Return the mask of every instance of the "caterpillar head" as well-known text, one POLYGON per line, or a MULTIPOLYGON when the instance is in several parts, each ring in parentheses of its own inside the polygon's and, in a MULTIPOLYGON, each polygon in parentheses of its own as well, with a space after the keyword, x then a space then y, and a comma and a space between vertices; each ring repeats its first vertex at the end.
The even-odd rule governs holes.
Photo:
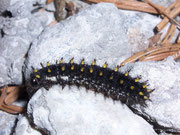
POLYGON ((33 74, 32 72, 30 76, 31 78, 30 83, 32 84, 30 85, 34 87, 40 85, 43 80, 43 76, 40 71, 39 71, 35 69, 33 69, 33 74))
POLYGON ((30 74, 30 77, 26 83, 27 87, 27 91, 29 99, 31 98, 38 89, 42 87, 43 77, 44 76, 40 74, 41 72, 36 70, 32 70, 34 71, 30 74))
POLYGON ((41 80, 39 75, 34 75, 36 76, 32 75, 34 76, 31 78, 31 83, 33 86, 38 85, 41 80))

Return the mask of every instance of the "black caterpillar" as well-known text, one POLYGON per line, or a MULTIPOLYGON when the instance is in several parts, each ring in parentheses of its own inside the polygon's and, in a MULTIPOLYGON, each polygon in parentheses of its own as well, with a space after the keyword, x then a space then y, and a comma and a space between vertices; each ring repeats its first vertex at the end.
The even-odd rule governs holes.
POLYGON ((41 64, 43 69, 37 70, 32 67, 33 69, 33 73, 31 73, 30 78, 30 88, 27 90, 31 97, 39 88, 43 87, 47 89, 49 89, 52 85, 56 84, 60 84, 63 88, 66 85, 75 85, 78 87, 83 86, 87 89, 89 89, 93 90, 98 93, 102 93, 105 97, 110 97, 114 100, 119 100, 123 103, 127 104, 129 107, 129 105, 138 104, 145 106, 146 106, 146 102, 144 101, 149 100, 150 93, 154 90, 148 89, 147 90, 147 86, 146 82, 139 82, 140 78, 140 77, 133 78, 129 75, 129 71, 125 73, 123 73, 119 72, 119 66, 118 66, 113 70, 107 67, 107 63, 106 63, 101 67, 97 65, 96 64, 96 60, 93 61, 91 65, 85 64, 84 59, 81 60, 80 64, 74 63, 74 59, 73 58, 68 62, 70 63, 63 63, 63 58, 61 58, 60 62, 53 65, 50 65, 49 61, 48 63, 47 61, 47 66, 45 67, 41 64))

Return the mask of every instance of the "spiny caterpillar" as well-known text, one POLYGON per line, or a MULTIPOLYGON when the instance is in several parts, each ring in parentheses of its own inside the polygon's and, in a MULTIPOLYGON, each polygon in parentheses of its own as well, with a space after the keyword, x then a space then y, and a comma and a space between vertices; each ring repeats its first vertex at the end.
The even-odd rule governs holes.
POLYGON ((64 63, 62 57, 59 63, 56 60, 56 64, 51 65, 48 61, 46 67, 44 67, 41 63, 42 69, 38 70, 33 68, 33 73, 31 73, 30 78, 30 88, 28 92, 31 95, 36 92, 39 88, 43 87, 47 89, 49 89, 52 85, 59 84, 63 87, 66 85, 75 85, 78 87, 83 86, 87 89, 90 89, 98 93, 102 93, 105 97, 110 97, 114 100, 119 100, 123 103, 127 104, 129 107, 129 105, 138 104, 145 106, 146 106, 145 100, 149 100, 149 96, 150 94, 153 90, 147 88, 147 86, 146 82, 139 82, 140 78, 140 77, 133 78, 129 75, 129 71, 125 73, 121 73, 119 70, 119 66, 115 67, 115 69, 113 70, 107 67, 109 65, 106 63, 101 67, 97 65, 96 64, 96 60, 93 61, 91 65, 86 64, 83 58, 80 63, 81 64, 74 63, 74 58, 73 58, 68 62, 70 63, 64 63))

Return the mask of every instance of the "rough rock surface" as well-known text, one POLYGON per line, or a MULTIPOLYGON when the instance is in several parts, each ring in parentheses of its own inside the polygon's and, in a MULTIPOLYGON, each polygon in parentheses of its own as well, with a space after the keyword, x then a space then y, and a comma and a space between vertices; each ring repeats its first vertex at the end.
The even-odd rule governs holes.
POLYGON ((12 115, 5 112, 2 112, 0 109, 0 135, 10 135, 12 132, 13 127, 15 126, 15 122, 17 117, 16 115, 12 115))
MULTIPOLYGON (((3 11, 7 9, 12 13, 13 17, 10 17, 12 18, 0 16, 0 32, 1 30, 0 39, 0 68, 1 66, 0 75, 0 87, 9 84, 9 85, 14 84, 21 84, 22 82, 22 78, 23 74, 22 68, 24 64, 25 56, 29 48, 31 43, 42 31, 50 22, 53 18, 54 20, 52 12, 51 14, 47 13, 38 13, 31 14, 31 10, 37 7, 33 7, 33 3, 37 1, 30 1, 28 2, 24 0, 22 1, 12 0, 10 1, 6 0, 4 1, 0 1, 0 4, 10 3, 3 7, 3 11)), ((17 116, 15 115, 8 114, 1 111, 0 112, 0 135, 10 135, 12 129, 15 123, 17 116)), ((1 5, 0 6, 1 9, 1 5)))
POLYGON ((180 132, 180 109, 177 107, 180 106, 180 99, 179 101, 180 95, 180 79, 178 76, 180 73, 180 64, 179 62, 175 62, 172 57, 167 58, 169 59, 159 62, 155 62, 137 63, 135 64, 133 70, 132 68, 132 76, 142 75, 142 82, 144 79, 144 81, 148 80, 149 86, 149 88, 154 89, 155 89, 151 95, 151 102, 148 102, 148 107, 146 108, 141 108, 141 110, 153 118, 155 118, 159 124, 165 127, 171 127, 176 129, 180 132))
POLYGON ((34 14, 31 14, 31 10, 35 7, 32 6, 34 2, 27 2, 29 3, 23 2, 17 2, 9 7, 9 9, 12 13, 13 17, 11 18, 5 18, 0 16, 0 28, 1 32, 0 45, 0 56, 1 64, 0 62, 1 69, 0 74, 0 86, 2 86, 8 84, 21 84, 23 75, 22 74, 22 68, 24 64, 25 56, 29 48, 32 41, 43 31, 44 27, 46 27, 50 20, 47 13, 40 13, 38 12, 34 14))
MULTIPOLYGON (((123 11, 118 10, 113 4, 102 3, 90 7, 74 16, 71 17, 66 20, 59 23, 50 28, 45 29, 41 34, 37 40, 33 42, 26 62, 27 66, 26 73, 26 77, 28 80, 29 75, 32 71, 31 66, 41 69, 40 62, 45 66, 47 61, 54 63, 62 57, 67 63, 73 56, 77 64, 84 57, 87 63, 89 63, 95 58, 97 59, 97 64, 101 65, 106 61, 108 62, 110 67, 114 67, 127 57, 133 52, 138 51, 133 48, 130 41, 137 41, 135 37, 144 37, 142 38, 146 39, 154 34, 150 32, 160 19, 150 15, 143 13, 123 11), (152 22, 152 17, 154 21, 152 22)), ((122 106, 117 102, 114 106, 109 98, 105 103, 103 98, 101 95, 95 96, 90 92, 86 93, 84 89, 79 91, 75 88, 70 89, 67 87, 61 92, 61 87, 55 86, 48 92, 42 89, 37 92, 35 96, 31 100, 28 108, 29 115, 32 115, 35 123, 39 128, 45 128, 53 134, 59 134, 61 133, 68 134, 68 132, 81 132, 85 133, 88 129, 89 134, 102 134, 102 131, 95 126, 98 122, 103 124, 99 126, 104 127, 104 134, 116 134, 116 126, 119 125, 117 121, 116 112, 121 112, 126 114, 127 110, 122 107, 114 107, 115 106, 122 106), (85 131, 85 127, 79 126, 75 123, 81 125, 88 122, 93 124, 85 131), (108 129, 107 123, 101 121, 114 121, 115 124, 110 126, 108 129), (100 118, 95 119, 94 114, 103 114, 100 118), (101 104, 96 107, 96 103, 92 101, 92 99, 96 100, 101 104), (87 108, 91 109, 91 113, 87 115, 87 108), (107 104, 111 104, 109 109, 106 109, 107 104), (62 105, 61 102, 67 102, 67 105, 62 105), (78 115, 80 109, 82 109, 81 115, 78 115), (88 106, 83 105, 84 102, 88 104, 88 106), (109 128, 113 128, 115 131, 111 131, 109 128), (60 99, 64 94, 64 99, 60 99), (100 105, 102 109, 97 109, 100 105), (67 115, 68 116, 61 117, 61 115, 67 115), (107 115, 111 119, 106 119, 107 115), (112 109, 114 112, 108 112, 112 109), (60 95, 54 97, 52 95, 60 95), (74 123, 77 127, 73 127, 74 123), (81 92, 84 95, 81 97, 81 92), (75 104, 78 107, 74 108, 75 104), (88 100, 91 96, 91 100, 88 100), (83 116, 85 114, 87 118, 83 116), (57 125, 63 125, 61 126, 55 126, 57 125)), ((150 127, 148 129, 142 130, 146 124, 139 125, 140 120, 136 121, 139 128, 136 133, 142 134, 141 130, 150 134, 155 134, 150 127)), ((123 133, 132 134, 131 129, 128 133, 127 129, 122 128, 121 132, 123 133)), ((118 121, 122 123, 122 119, 118 117, 118 121)), ((144 39, 143 46, 147 43, 144 39)), ((132 112, 128 110, 128 114, 132 112)), ((139 38, 139 41, 143 39, 139 38)))
POLYGON ((130 56, 130 54, 135 52, 134 48, 140 41, 145 44, 140 44, 140 46, 147 44, 147 39, 153 35, 153 29, 159 20, 157 17, 144 13, 124 11, 119 10, 112 4, 106 4, 102 3, 90 7, 74 16, 68 18, 68 19, 57 24, 52 27, 45 29, 41 35, 39 36, 38 40, 34 41, 32 46, 29 52, 29 56, 27 60, 26 79, 31 71, 31 66, 34 66, 36 68, 40 68, 40 62, 44 64, 48 61, 51 63, 55 63, 55 61, 62 57, 68 62, 74 56, 76 62, 83 58, 89 63, 96 57, 98 64, 103 64, 106 60, 110 66, 118 64, 128 56, 130 56), (140 40, 145 39, 142 41, 140 40))
POLYGON ((29 122, 26 117, 25 117, 21 115, 18 116, 18 121, 16 126, 15 131, 13 135, 41 135, 41 133, 36 130, 32 128, 31 127, 29 124, 29 122))
POLYGON ((0 14, 8 8, 10 4, 10 0, 1 0, 0 3, 0 14))
POLYGON ((125 135, 133 135, 136 129, 136 135, 156 135, 151 125, 148 124, 145 120, 138 116, 132 113, 126 106, 121 104, 121 102, 114 102, 110 98, 104 99, 104 96, 100 94, 95 95, 93 91, 88 91, 84 88, 71 87, 70 89, 67 85, 62 91, 61 86, 57 85, 52 87, 48 92, 43 88, 39 90, 36 94, 30 101, 28 107, 28 113, 33 115, 34 123, 40 128, 44 128, 48 130, 51 135, 56 135, 60 134, 64 135, 73 134, 100 135, 117 135, 121 134, 125 135))

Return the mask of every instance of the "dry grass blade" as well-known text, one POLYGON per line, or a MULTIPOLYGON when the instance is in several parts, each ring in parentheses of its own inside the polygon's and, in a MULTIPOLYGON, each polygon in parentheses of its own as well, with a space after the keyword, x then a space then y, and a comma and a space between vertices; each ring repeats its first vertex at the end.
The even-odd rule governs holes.
MULTIPOLYGON (((86 0, 87 2, 98 3, 103 2, 114 3, 118 8, 126 10, 131 10, 145 12, 155 14, 159 14, 159 12, 154 8, 148 4, 143 2, 136 1, 130 0, 86 0)), ((158 5, 158 7, 165 10, 166 9, 162 6, 158 5)))
POLYGON ((146 57, 140 60, 141 61, 159 61, 164 59, 168 57, 169 56, 171 56, 175 54, 175 52, 165 52, 151 56, 146 57))
MULTIPOLYGON (((178 1, 174 2, 170 7, 168 7, 169 10, 167 12, 171 18, 173 18, 177 16, 180 12, 180 1, 178 1)), ((163 17, 165 18, 156 26, 156 30, 159 32, 160 31, 168 24, 169 20, 167 17, 163 17)))
MULTIPOLYGON (((118 0, 120 1, 115 1, 115 4, 118 8, 127 10, 131 10, 144 12, 156 14, 160 14, 159 13, 156 9, 151 6, 150 7, 147 3, 135 1, 134 2, 130 1, 118 0)), ((162 6, 158 5, 159 8, 166 9, 162 6)))
POLYGON ((164 45, 159 45, 156 47, 151 47, 143 51, 139 52, 135 54, 131 57, 127 59, 120 64, 120 66, 123 66, 128 63, 131 63, 144 60, 147 59, 149 58, 147 57, 151 57, 148 59, 151 60, 155 59, 156 56, 156 60, 162 60, 162 56, 164 58, 168 57, 167 54, 172 55, 173 55, 179 51, 180 49, 180 44, 173 44, 175 45, 170 44, 166 44, 164 45), (165 56, 167 57, 164 57, 165 56))
POLYGON ((161 44, 167 43, 171 43, 170 42, 174 35, 176 30, 176 26, 177 25, 171 24, 165 36, 161 42, 161 44))
POLYGON ((10 86, 12 87, 8 87, 8 90, 7 88, 6 93, 9 95, 5 98, 4 102, 6 105, 10 105, 15 101, 18 99, 18 94, 19 96, 20 91, 19 87, 15 86, 10 86))
POLYGON ((16 114, 21 113, 25 110, 23 109, 25 108, 17 106, 13 105, 11 105, 18 97, 19 91, 19 87, 13 86, 6 86, 2 88, 1 87, 0 93, 1 91, 0 100, 0 109, 9 113, 16 114), (9 99, 10 101, 7 100, 9 99))
POLYGON ((5 105, 3 104, 0 109, 8 113, 14 114, 18 114, 23 112, 24 110, 24 108, 17 106, 13 105, 7 106, 9 105, 5 105))
MULTIPOLYGON (((172 17, 166 13, 163 9, 159 8, 157 5, 153 3, 149 0, 143 0, 145 1, 152 6, 157 9, 160 13, 164 15, 173 23, 180 27, 180 25, 177 21, 172 18, 174 17, 172 17)), ((179 4, 179 3, 178 2, 178 4, 179 4)))
POLYGON ((178 52, 173 55, 174 60, 180 59, 180 49, 178 52))

